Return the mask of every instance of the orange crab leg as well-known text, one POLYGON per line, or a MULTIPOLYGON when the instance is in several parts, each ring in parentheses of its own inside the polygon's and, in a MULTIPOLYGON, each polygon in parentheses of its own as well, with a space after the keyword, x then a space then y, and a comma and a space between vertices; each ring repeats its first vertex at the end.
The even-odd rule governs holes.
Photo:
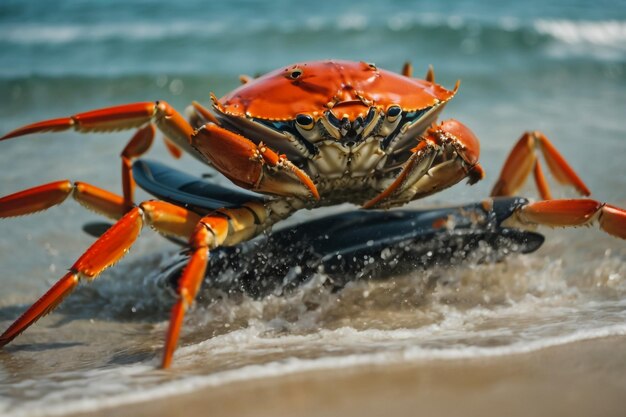
MULTIPOLYGON (((0 347, 7 344, 40 318, 54 309, 77 285, 82 278, 93 280, 104 270, 120 260, 135 242, 146 222, 161 233, 188 238, 192 252, 190 260, 181 277, 177 291, 179 298, 172 309, 170 324, 166 338, 165 349, 162 366, 166 369, 170 364, 177 344, 184 315, 195 299, 206 270, 209 250, 224 244, 234 244, 251 237, 281 217, 268 218, 270 212, 262 203, 252 202, 244 205, 240 208, 220 209, 202 218, 197 214, 175 205, 160 201, 146 201, 126 213, 91 246, 59 281, 12 324, 0 337, 0 347)), ((80 187, 64 180, 27 190, 0 200, 6 205, 4 214, 27 214, 59 203, 80 187)), ((101 206, 109 202, 99 200, 97 196, 107 192, 82 183, 82 187, 87 190, 84 194, 101 206)), ((123 209, 123 198, 117 195, 118 206, 123 209)))
POLYGON ((174 159, 180 159, 182 156, 182 152, 181 148, 177 146, 174 142, 167 138, 167 137, 163 136, 163 141, 166 147, 166 148, 170 154, 174 159))
POLYGON ((534 132, 534 133, 538 139, 541 151, 551 172, 560 184, 571 185, 583 196, 589 196, 591 192, 584 183, 570 166, 565 159, 543 133, 539 132, 534 132))
POLYGON ((155 103, 146 102, 118 106, 81 113, 68 117, 54 119, 33 123, 14 130, 3 136, 0 140, 2 140, 35 133, 51 131, 57 132, 72 129, 79 131, 86 132, 96 130, 106 131, 107 130, 126 129, 140 126, 148 122, 154 113, 155 103))
POLYGON ((382 207, 385 201, 391 200, 391 204, 406 202, 412 199, 420 198, 451 186, 467 176, 470 186, 484 177, 484 172, 478 161, 480 148, 478 139, 471 130, 457 120, 450 119, 428 129, 420 139, 420 143, 412 150, 412 154, 396 177, 394 182, 373 199, 364 204, 363 208, 382 207), (442 154, 447 157, 445 161, 432 166, 435 158, 442 154), (451 146, 456 153, 456 157, 449 159, 446 153, 451 146))
POLYGON ((560 184, 572 185, 581 195, 587 196, 591 193, 584 183, 545 135, 537 131, 524 133, 512 150, 504 164, 498 180, 493 188, 491 196, 512 196, 519 190, 530 173, 534 169, 536 181, 540 186, 540 192, 543 198, 550 195, 549 189, 540 167, 538 169, 536 152, 538 148, 542 153, 551 172, 560 184), (542 176, 537 179, 537 175, 542 176))
POLYGON ((53 287, 36 302, 0 336, 0 346, 4 346, 12 340, 41 317, 49 312, 59 304, 76 286, 81 278, 93 279, 105 269, 120 259, 130 247, 137 237, 142 226, 141 213, 138 207, 129 212, 113 226, 109 229, 80 257, 67 274, 60 279, 53 287))
POLYGON ((191 152, 189 142, 193 129, 186 120, 167 103, 160 101, 128 104, 90 111, 67 117, 38 122, 17 129, 3 136, 0 140, 8 139, 29 134, 50 131, 63 131, 71 129, 81 132, 100 131, 109 131, 132 128, 147 125, 139 130, 129 142, 122 153, 122 184, 124 197, 128 210, 133 204, 134 184, 130 166, 133 159, 145 153, 152 144, 155 133, 154 123, 166 136, 166 146, 175 158, 180 156, 179 147, 191 152), (167 142, 170 138, 174 143, 167 142))
POLYGON ((190 239, 190 245, 193 251, 189 263, 182 273, 177 290, 179 298, 172 308, 170 323, 167 333, 162 364, 162 368, 168 368, 171 363, 178 341, 184 315, 194 301, 205 274, 209 250, 222 244, 227 237, 229 225, 228 219, 216 213, 205 217, 200 221, 190 239))
POLYGON ((200 219, 190 236, 189 243, 192 250, 190 260, 183 272, 179 281, 177 292, 179 298, 172 308, 170 322, 167 333, 162 364, 162 368, 168 368, 171 364, 174 352, 178 343, 180 331, 185 314, 194 301, 205 275, 209 251, 219 246, 236 244, 251 237, 264 227, 264 223, 273 221, 267 218, 268 213, 261 203, 249 203, 240 208, 220 209, 207 215, 200 219))
POLYGON ((205 122, 209 122, 215 124, 219 126, 221 124, 220 123, 217 118, 213 115, 213 113, 196 101, 192 101, 192 106, 196 113, 200 115, 205 122))
POLYGON ((86 207, 113 219, 117 219, 123 216, 128 210, 122 197, 84 182, 77 182, 73 184, 68 180, 61 180, 22 191, 0 198, 0 218, 11 217, 30 214, 47 209, 64 201, 68 196, 72 195, 74 199, 86 207))
POLYGON ((82 205, 89 209, 115 220, 119 219, 130 209, 125 201, 123 197, 106 190, 84 182, 77 181, 74 185, 74 189, 72 197, 82 205))
POLYGON ((626 210, 612 205, 605 204, 602 208, 602 211, 599 220, 600 225, 603 230, 610 234, 623 239, 626 239, 626 210))
POLYGON ((177 138, 182 136, 187 142, 193 131, 191 127, 180 114, 173 109, 169 104, 163 101, 144 102, 115 106, 86 112, 67 117, 43 121, 31 124, 12 131, 0 138, 2 140, 39 132, 54 131, 62 131, 72 129, 80 132, 99 131, 109 131, 134 128, 153 122, 165 133, 174 133, 177 138))
POLYGON ((144 224, 144 220, 161 233, 187 237, 191 236, 201 216, 172 204, 158 201, 148 201, 141 204, 127 213, 120 219, 97 240, 91 246, 59 281, 35 303, 0 336, 0 346, 4 346, 44 315, 48 313, 58 305, 76 286, 81 279, 93 280, 104 270, 118 261, 125 255, 137 238, 144 224))
POLYGON ((626 210, 604 203, 589 199, 565 199, 563 200, 548 200, 531 203, 518 209, 515 214, 515 220, 523 225, 528 224, 538 224, 559 227, 577 226, 586 225, 598 221, 601 229, 609 234, 626 240, 626 210))
POLYGON ((201 216, 182 207, 171 204, 166 202, 154 200, 141 203, 140 206, 143 211, 144 217, 151 226, 162 234, 187 238, 191 236, 196 226, 201 218, 201 216))
POLYGON ((77 273, 73 272, 69 272, 55 284, 8 328, 0 337, 0 348, 10 342, 41 317, 47 314, 52 310, 75 288, 79 281, 77 273))
POLYGON ((61 203, 69 196, 73 189, 72 183, 68 180, 61 180, 22 191, 0 198, 0 217, 4 218, 23 215, 45 210, 53 206, 61 203))
POLYGON ((122 164, 122 183, 124 202, 129 210, 134 204, 134 195, 135 183, 132 174, 132 164, 133 160, 148 151, 153 142, 156 131, 155 127, 151 124, 150 124, 138 130, 123 150, 121 154, 122 164))
POLYGON ((535 184, 538 190, 540 195, 543 200, 551 200, 552 196, 540 162, 537 158, 534 166, 533 175, 535 180, 535 184))
POLYGON ((537 158, 534 152, 534 141, 532 137, 529 133, 525 133, 515 145, 511 151, 507 159, 502 168, 500 176, 491 193, 491 196, 512 196, 521 187, 530 173, 534 165, 537 158))
POLYGON ((177 289, 178 299, 172 308, 169 327, 167 332, 162 363, 162 368, 168 368, 171 364, 174 352, 178 343, 180 332, 185 314, 194 301, 205 275, 209 251, 221 245, 232 245, 248 239, 259 231, 259 227, 264 228, 263 223, 269 221, 266 209, 260 203, 249 203, 240 208, 226 209, 217 210, 201 218, 190 235, 189 244, 192 250, 190 259, 180 278, 177 289))
POLYGON ((177 291, 179 299, 173 306, 171 311, 170 322, 166 336, 164 350, 161 367, 165 369, 170 367, 173 358, 173 354, 177 346, 184 316, 186 312, 193 302, 204 278, 207 265, 208 255, 208 247, 200 247, 193 251, 189 262, 182 274, 177 291))
POLYGON ((391 197, 404 191, 412 185, 424 175, 430 167, 436 154, 436 148, 431 142, 424 140, 411 150, 412 154, 404 165, 394 181, 384 190, 374 198, 363 204, 363 208, 372 208, 380 204, 391 197))
POLYGON ((256 144, 243 136, 230 131, 212 123, 208 123, 196 131, 192 137, 192 144, 214 167, 236 184, 244 188, 272 193, 280 195, 297 195, 305 197, 309 196, 315 199, 319 199, 319 194, 315 185, 308 175, 289 161, 285 155, 279 155, 262 143, 256 144))

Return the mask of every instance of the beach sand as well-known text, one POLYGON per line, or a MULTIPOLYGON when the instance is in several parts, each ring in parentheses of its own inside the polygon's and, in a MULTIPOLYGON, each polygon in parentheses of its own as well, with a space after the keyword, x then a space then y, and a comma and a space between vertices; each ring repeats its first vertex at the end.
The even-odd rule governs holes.
POLYGON ((401 364, 364 366, 346 369, 313 371, 227 384, 173 397, 167 397, 73 416, 141 417, 250 416, 296 417, 313 416, 453 416, 457 415, 486 417, 493 416, 625 416, 626 410, 626 337, 609 337, 571 343, 522 354, 471 359, 418 361, 401 364))

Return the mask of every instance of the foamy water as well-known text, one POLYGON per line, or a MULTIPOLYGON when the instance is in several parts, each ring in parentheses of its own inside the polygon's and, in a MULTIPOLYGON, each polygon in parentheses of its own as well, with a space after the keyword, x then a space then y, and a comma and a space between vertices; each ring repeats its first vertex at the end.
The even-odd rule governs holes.
MULTIPOLYGON (((354 282, 335 294, 325 288, 323 274, 292 293, 255 299, 244 296, 216 300, 214 290, 206 288, 200 298, 200 305, 190 313, 185 328, 182 347, 176 352, 173 370, 164 372, 157 369, 166 322, 149 320, 153 324, 111 332, 111 316, 124 327, 125 317, 140 319, 149 311, 159 317, 158 292, 165 301, 167 289, 156 290, 160 275, 153 272, 141 286, 125 287, 121 281, 130 271, 122 269, 94 288, 84 287, 60 309, 61 315, 70 315, 87 301, 110 297, 113 304, 152 293, 152 303, 141 307, 142 311, 137 318, 137 307, 128 304, 125 311, 92 311, 78 320, 61 320, 60 332, 39 332, 38 342, 14 347, 9 364, 29 356, 24 347, 41 345, 47 358, 30 358, 39 363, 65 361, 61 367, 32 368, 23 374, 5 367, 7 383, 1 387, 0 411, 7 416, 36 416, 59 415, 177 395, 205 387, 309 371, 319 371, 366 365, 382 366, 408 362, 443 361, 513 355, 601 337, 626 335, 626 280, 625 253, 608 252, 574 275, 560 262, 541 257, 517 256, 502 264, 431 270, 380 282, 354 282), (90 331, 88 347, 78 337, 63 342, 52 336, 90 331), (125 288, 124 297, 118 300, 111 288, 121 288, 125 288), (108 352, 109 358, 103 361, 94 357, 108 352), (424 285, 436 278, 434 288, 424 285), (141 359, 124 360, 124 355, 141 359)), ((153 267, 155 261, 150 258, 140 263, 153 267)))
MULTIPOLYGON (((28 382, 14 386, 16 388, 36 391, 38 387, 49 393, 54 385, 56 390, 61 386, 64 391, 62 396, 48 394, 17 409, 6 408, 3 415, 16 417, 25 416, 53 416, 79 412, 89 412, 105 408, 180 395, 204 388, 257 379, 277 377, 295 373, 330 370, 345 368, 376 365, 380 366, 419 361, 454 360, 513 355, 531 352, 560 345, 605 337, 626 335, 626 325, 616 325, 605 328, 584 330, 561 337, 545 338, 539 341, 502 348, 461 348, 436 351, 414 347, 398 352, 386 353, 355 354, 347 356, 327 356, 316 359, 301 359, 295 358, 258 365, 248 365, 238 369, 219 372, 206 376, 193 376, 183 379, 163 382, 154 372, 155 361, 147 365, 132 365, 123 369, 94 371, 81 374, 59 374, 51 381, 40 380, 36 385, 28 382), (58 383, 65 378, 70 378, 74 381, 58 383)), ((358 336, 352 329, 342 329, 327 335, 335 341, 345 337, 347 333, 358 336)), ((370 343, 369 337, 354 337, 353 342, 370 343)), ((388 340, 394 336, 392 332, 383 332, 380 336, 388 340)), ((181 349, 179 356, 187 354, 189 349, 181 349)), ((251 335, 238 335, 238 341, 251 335)), ((298 338, 297 343, 308 342, 298 338)), ((204 355, 212 353, 203 351, 204 355)))

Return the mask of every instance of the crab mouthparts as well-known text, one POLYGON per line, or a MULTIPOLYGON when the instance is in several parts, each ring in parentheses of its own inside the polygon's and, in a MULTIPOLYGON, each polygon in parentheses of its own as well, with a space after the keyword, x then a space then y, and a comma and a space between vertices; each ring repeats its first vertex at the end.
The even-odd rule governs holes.
POLYGON ((340 120, 334 115, 332 111, 328 111, 328 113, 326 116, 329 123, 336 128, 341 136, 341 142, 355 141, 358 135, 363 131, 364 125, 364 121, 363 117, 359 116, 351 121, 348 117, 344 117, 340 120))

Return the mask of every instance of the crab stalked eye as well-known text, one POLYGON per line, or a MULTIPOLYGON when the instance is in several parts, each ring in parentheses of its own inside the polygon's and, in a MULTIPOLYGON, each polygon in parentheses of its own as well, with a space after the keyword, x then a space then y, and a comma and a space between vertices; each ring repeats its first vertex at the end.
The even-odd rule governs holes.
POLYGON ((394 122, 401 113, 402 111, 401 107, 397 105, 392 105, 387 108, 386 114, 387 118, 390 122, 394 122))
POLYGON ((298 67, 293 67, 295 68, 287 69, 286 72, 286 77, 290 79, 295 80, 299 79, 303 74, 303 70, 302 69, 298 67))
POLYGON ((374 63, 362 61, 359 63, 361 64, 363 69, 367 71, 378 71, 378 69, 375 63, 374 63))
POLYGON ((314 125, 315 125, 314 120, 310 115, 304 114, 298 114, 296 117, 296 122, 298 126, 305 130, 309 130, 313 129, 314 125))

